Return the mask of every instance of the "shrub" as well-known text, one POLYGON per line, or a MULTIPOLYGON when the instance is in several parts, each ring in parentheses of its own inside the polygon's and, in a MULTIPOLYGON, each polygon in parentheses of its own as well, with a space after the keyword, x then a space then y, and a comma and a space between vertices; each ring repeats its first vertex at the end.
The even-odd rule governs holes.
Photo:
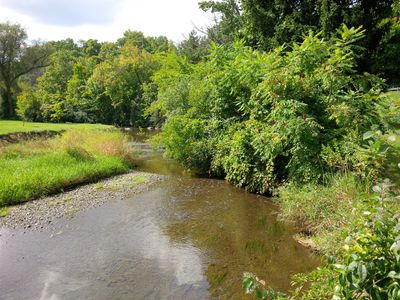
POLYGON ((258 52, 238 42, 231 47, 214 45, 208 60, 194 66, 170 56, 166 65, 153 76, 154 85, 158 87, 158 100, 152 104, 153 111, 159 110, 167 119, 163 131, 158 139, 166 149, 166 153, 191 169, 196 169, 201 172, 225 176, 228 181, 255 192, 264 193, 272 190, 284 180, 300 183, 320 182, 325 172, 354 170, 357 161, 354 156, 362 142, 362 134, 371 128, 383 130, 388 123, 380 118, 388 108, 381 104, 380 89, 383 81, 371 75, 355 75, 356 57, 352 43, 363 37, 362 30, 343 26, 339 37, 324 41, 318 34, 309 33, 301 44, 294 44, 291 49, 279 48, 269 53, 258 52))
POLYGON ((333 265, 339 274, 339 283, 336 289, 336 299, 346 298, 344 299, 400 299, 400 216, 398 203, 398 199, 386 193, 384 186, 377 186, 373 188, 378 193, 366 200, 367 207, 362 212, 362 216, 350 230, 345 241, 344 250, 341 258, 339 259, 340 263, 333 265))
POLYGON ((186 116, 177 116, 170 117, 163 128, 163 132, 159 136, 155 136, 152 141, 155 146, 160 145, 159 140, 162 139, 162 145, 166 147, 165 155, 168 155, 184 164, 188 168, 195 172, 204 173, 209 169, 210 159, 209 147, 208 145, 207 136, 204 123, 202 120, 192 119, 186 116))

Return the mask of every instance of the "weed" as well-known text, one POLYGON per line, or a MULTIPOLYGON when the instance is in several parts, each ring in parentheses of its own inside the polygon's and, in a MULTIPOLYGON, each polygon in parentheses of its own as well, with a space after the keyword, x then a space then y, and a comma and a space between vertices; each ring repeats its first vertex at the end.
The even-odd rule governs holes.
POLYGON ((278 200, 283 208, 280 214, 280 219, 285 220, 294 221, 306 234, 310 234, 340 228, 348 222, 352 217, 351 215, 353 202, 360 193, 361 189, 355 177, 351 175, 335 175, 328 179, 325 185, 308 184, 301 186, 293 184, 289 184, 280 189, 278 200))
POLYGON ((0 208, 0 217, 4 217, 8 215, 11 211, 12 210, 8 207, 4 207, 0 208))
POLYGON ((95 188, 96 190, 100 190, 104 189, 104 184, 100 182, 99 182, 95 184, 95 188))
POLYGON ((147 182, 147 178, 145 176, 139 175, 134 175, 132 178, 132 185, 135 185, 147 182))

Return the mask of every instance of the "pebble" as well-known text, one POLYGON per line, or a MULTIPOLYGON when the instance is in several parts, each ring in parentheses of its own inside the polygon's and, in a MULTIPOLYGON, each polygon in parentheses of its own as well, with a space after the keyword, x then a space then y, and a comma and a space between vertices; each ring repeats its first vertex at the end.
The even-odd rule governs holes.
POLYGON ((143 192, 149 189, 150 186, 166 178, 160 175, 141 172, 131 172, 131 173, 120 175, 91 184, 81 186, 75 189, 59 194, 32 201, 26 202, 23 204, 12 207, 10 214, 0 219, 0 228, 3 227, 11 229, 38 230, 43 230, 48 227, 53 225, 54 221, 61 218, 72 218, 77 212, 100 206, 108 201, 113 201, 123 199, 125 194, 134 194, 143 192), (146 181, 143 183, 133 184, 136 176, 146 177, 146 181))

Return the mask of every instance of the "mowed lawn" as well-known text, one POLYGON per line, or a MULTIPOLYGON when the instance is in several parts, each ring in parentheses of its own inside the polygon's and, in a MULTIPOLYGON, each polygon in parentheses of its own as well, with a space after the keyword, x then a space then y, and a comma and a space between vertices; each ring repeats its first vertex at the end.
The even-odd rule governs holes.
POLYGON ((0 135, 19 132, 46 131, 44 130, 59 131, 71 129, 104 129, 111 128, 114 126, 99 124, 88 124, 66 123, 48 123, 30 122, 26 122, 11 120, 0 120, 0 135))

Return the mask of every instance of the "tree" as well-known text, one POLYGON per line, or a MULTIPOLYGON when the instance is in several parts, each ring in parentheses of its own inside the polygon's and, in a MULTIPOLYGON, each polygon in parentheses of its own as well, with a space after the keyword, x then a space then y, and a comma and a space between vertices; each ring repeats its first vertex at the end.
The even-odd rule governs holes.
POLYGON ((137 47, 142 50, 146 50, 148 52, 153 54, 157 52, 165 52, 172 48, 173 44, 164 36, 160 36, 156 37, 146 36, 140 31, 136 31, 126 30, 122 38, 118 39, 117 44, 121 47, 129 43, 137 47))
POLYGON ((5 102, 3 104, 3 112, 6 117, 14 117, 15 113, 15 98, 13 94, 17 84, 17 80, 22 76, 36 69, 44 67, 48 65, 48 58, 50 54, 50 48, 45 44, 35 43, 28 46, 26 42, 27 35, 24 29, 18 24, 12 24, 8 22, 0 24, 0 62, 1 96, 5 98, 5 102))
POLYGON ((89 56, 98 56, 100 53, 102 45, 101 43, 94 39, 90 39, 86 41, 81 41, 84 54, 84 55, 89 56))
POLYGON ((89 89, 87 85, 88 81, 92 74, 97 64, 97 56, 86 56, 84 57, 79 57, 73 67, 73 71, 72 76, 68 82, 68 86, 67 86, 65 103, 69 108, 69 121, 78 122, 89 122, 100 121, 96 113, 98 113, 95 103, 91 100, 89 89))
POLYGON ((100 114, 102 118, 107 117, 107 119, 102 121, 108 123, 113 123, 121 125, 128 125, 143 126, 145 121, 143 118, 143 110, 145 109, 143 101, 143 85, 149 82, 154 70, 158 68, 158 63, 154 59, 153 55, 128 42, 121 48, 118 56, 112 57, 98 64, 95 68, 92 75, 88 81, 89 91, 97 110, 100 114))
POLYGON ((365 48, 363 56, 358 59, 358 72, 369 72, 381 74, 392 83, 400 83, 400 66, 398 62, 400 55, 400 48, 399 44, 400 34, 399 9, 400 5, 398 0, 300 0, 223 0, 221 1, 208 1, 200 2, 200 8, 216 13, 220 15, 220 22, 209 30, 209 37, 218 43, 218 38, 224 42, 237 38, 244 39, 247 45, 263 50, 271 50, 286 43, 290 45, 294 42, 299 42, 311 30, 315 32, 321 31, 325 38, 337 37, 337 30, 342 24, 357 28, 361 25, 365 30, 365 38, 356 44, 365 48))
POLYGON ((199 2, 199 7, 204 11, 210 11, 215 14, 215 25, 207 28, 206 32, 210 40, 218 44, 225 44, 233 42, 235 39, 243 37, 243 21, 241 5, 241 0, 224 0, 222 1, 205 1, 199 2))
POLYGON ((51 55, 50 60, 51 64, 47 67, 43 75, 37 80, 38 89, 36 93, 41 102, 44 109, 43 116, 46 120, 57 121, 67 121, 66 117, 68 114, 68 108, 65 101, 66 97, 68 83, 72 76, 74 64, 77 58, 77 52, 73 50, 65 50, 65 48, 56 52, 51 55))
POLYGON ((199 36, 196 31, 191 31, 189 35, 178 45, 178 53, 182 55, 186 56, 191 63, 197 63, 207 56, 208 52, 209 44, 209 40, 204 36, 199 36))
POLYGON ((22 91, 17 97, 17 113, 20 118, 24 121, 32 121, 34 122, 41 121, 41 105, 36 96, 31 86, 27 83, 22 83, 22 91))

